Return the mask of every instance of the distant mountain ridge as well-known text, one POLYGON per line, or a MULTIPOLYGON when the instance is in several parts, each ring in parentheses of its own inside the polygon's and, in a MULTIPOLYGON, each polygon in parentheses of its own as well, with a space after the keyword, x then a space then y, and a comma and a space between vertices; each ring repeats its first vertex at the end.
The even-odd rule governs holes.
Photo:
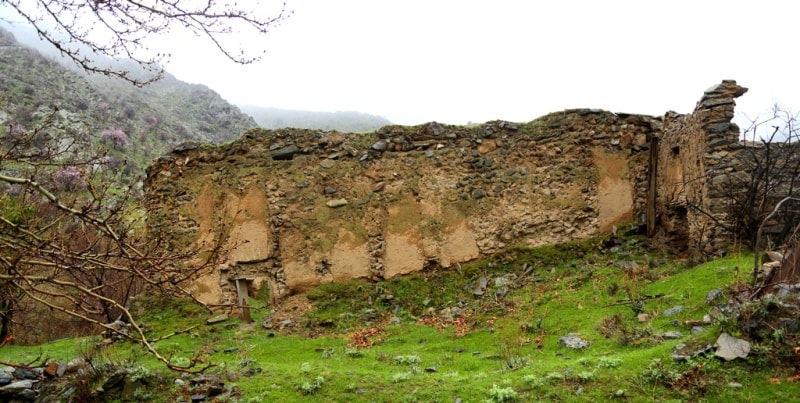
POLYGON ((261 127, 268 129, 296 128, 305 129, 334 130, 345 132, 363 132, 372 131, 392 123, 384 117, 352 111, 319 112, 283 109, 278 108, 240 105, 240 109, 254 118, 261 127))

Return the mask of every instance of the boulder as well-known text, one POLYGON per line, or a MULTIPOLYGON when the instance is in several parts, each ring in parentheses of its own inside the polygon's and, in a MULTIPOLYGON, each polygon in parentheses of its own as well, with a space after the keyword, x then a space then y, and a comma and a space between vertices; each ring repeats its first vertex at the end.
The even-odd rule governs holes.
POLYGON ((747 358, 751 348, 750 343, 745 340, 736 338, 726 333, 722 333, 718 338, 714 345, 716 349, 715 356, 719 357, 727 361, 733 360, 737 358, 747 358))
POLYGON ((559 344, 565 347, 576 350, 583 350, 591 346, 591 342, 584 339, 577 335, 578 334, 570 333, 566 335, 559 338, 559 344))

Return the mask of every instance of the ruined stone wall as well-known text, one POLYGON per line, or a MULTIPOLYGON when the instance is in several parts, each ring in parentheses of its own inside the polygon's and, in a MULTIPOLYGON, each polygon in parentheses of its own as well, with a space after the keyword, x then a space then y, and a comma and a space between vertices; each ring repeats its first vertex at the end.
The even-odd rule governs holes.
POLYGON ((655 205, 656 217, 656 236, 677 251, 696 257, 706 257, 723 254, 733 239, 727 225, 720 225, 729 219, 729 201, 716 185, 739 173, 744 168, 738 164, 735 155, 741 151, 740 130, 731 120, 734 116, 735 99, 748 91, 731 80, 726 80, 706 90, 692 113, 688 115, 679 115, 668 111, 663 118, 663 131, 658 139, 658 168, 655 205))
POLYGON ((692 113, 684 116, 670 111, 661 117, 615 113, 587 108, 552 113, 528 123, 493 122, 469 127, 430 123, 414 127, 388 126, 368 135, 310 130, 250 130, 237 140, 226 145, 186 144, 150 165, 145 185, 150 230, 154 237, 162 234, 173 248, 198 247, 202 249, 219 242, 229 250, 228 261, 194 284, 199 298, 212 303, 232 298, 234 278, 251 279, 256 288, 267 286, 274 300, 324 283, 359 278, 383 279, 428 269, 446 268, 490 254, 512 245, 536 246, 590 237, 612 230, 619 224, 650 224, 647 232, 686 256, 705 257, 722 254, 733 240, 724 224, 731 207, 717 184, 744 172, 734 157, 741 149, 738 127, 732 123, 736 98, 747 92, 733 81, 724 81, 706 91, 692 113))
POLYGON ((150 230, 154 237, 161 233, 175 249, 194 245, 204 248, 219 240, 230 249, 228 262, 202 278, 194 287, 201 300, 215 303, 232 297, 233 278, 251 278, 257 287, 268 286, 273 299, 303 291, 323 282, 362 278, 379 279, 466 262, 515 244, 534 246, 590 237, 613 229, 615 225, 640 220, 645 202, 647 138, 658 134, 662 120, 648 116, 620 114, 584 109, 556 112, 524 124, 497 121, 470 127, 431 123, 414 127, 388 126, 368 135, 308 130, 251 130, 234 142, 218 146, 192 144, 182 146, 150 165, 145 185, 150 230))

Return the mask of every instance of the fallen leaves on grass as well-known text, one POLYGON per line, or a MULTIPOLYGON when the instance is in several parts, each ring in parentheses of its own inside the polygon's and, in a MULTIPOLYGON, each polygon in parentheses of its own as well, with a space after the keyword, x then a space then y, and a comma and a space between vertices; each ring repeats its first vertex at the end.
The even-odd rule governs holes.
POLYGON ((451 319, 438 316, 427 316, 419 318, 418 322, 424 325, 435 327, 442 330, 446 329, 452 326, 453 328, 453 333, 454 337, 462 337, 469 333, 471 326, 469 320, 469 315, 464 315, 451 319))
POLYGON ((382 340, 381 329, 374 327, 368 327, 370 328, 358 329, 347 336, 351 340, 348 344, 349 347, 360 348, 368 348, 373 346, 376 342, 380 342, 382 340))

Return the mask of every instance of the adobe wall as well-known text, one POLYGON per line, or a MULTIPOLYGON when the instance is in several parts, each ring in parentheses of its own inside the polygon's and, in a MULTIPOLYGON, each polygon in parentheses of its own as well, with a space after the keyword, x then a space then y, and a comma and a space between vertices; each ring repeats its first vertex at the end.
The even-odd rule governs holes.
POLYGON ((727 239, 691 207, 697 204, 723 214, 704 184, 715 179, 705 173, 713 169, 724 170, 725 153, 734 152, 739 129, 730 123, 735 98, 746 90, 728 81, 706 92, 692 115, 667 114, 663 117, 615 113, 590 109, 573 109, 549 114, 527 123, 496 121, 469 127, 430 123, 412 127, 388 126, 368 135, 310 130, 251 130, 235 141, 224 145, 185 144, 150 165, 145 183, 148 224, 152 236, 162 236, 173 248, 208 247, 218 241, 231 251, 227 262, 204 276, 193 288, 201 300, 212 303, 232 300, 234 278, 252 279, 256 288, 267 286, 273 299, 305 291, 321 283, 356 278, 383 279, 423 270, 446 268, 485 256, 512 245, 537 246, 596 236, 621 224, 653 222, 651 233, 684 253, 717 253, 727 239), (659 168, 650 187, 648 163, 652 152, 659 168))

